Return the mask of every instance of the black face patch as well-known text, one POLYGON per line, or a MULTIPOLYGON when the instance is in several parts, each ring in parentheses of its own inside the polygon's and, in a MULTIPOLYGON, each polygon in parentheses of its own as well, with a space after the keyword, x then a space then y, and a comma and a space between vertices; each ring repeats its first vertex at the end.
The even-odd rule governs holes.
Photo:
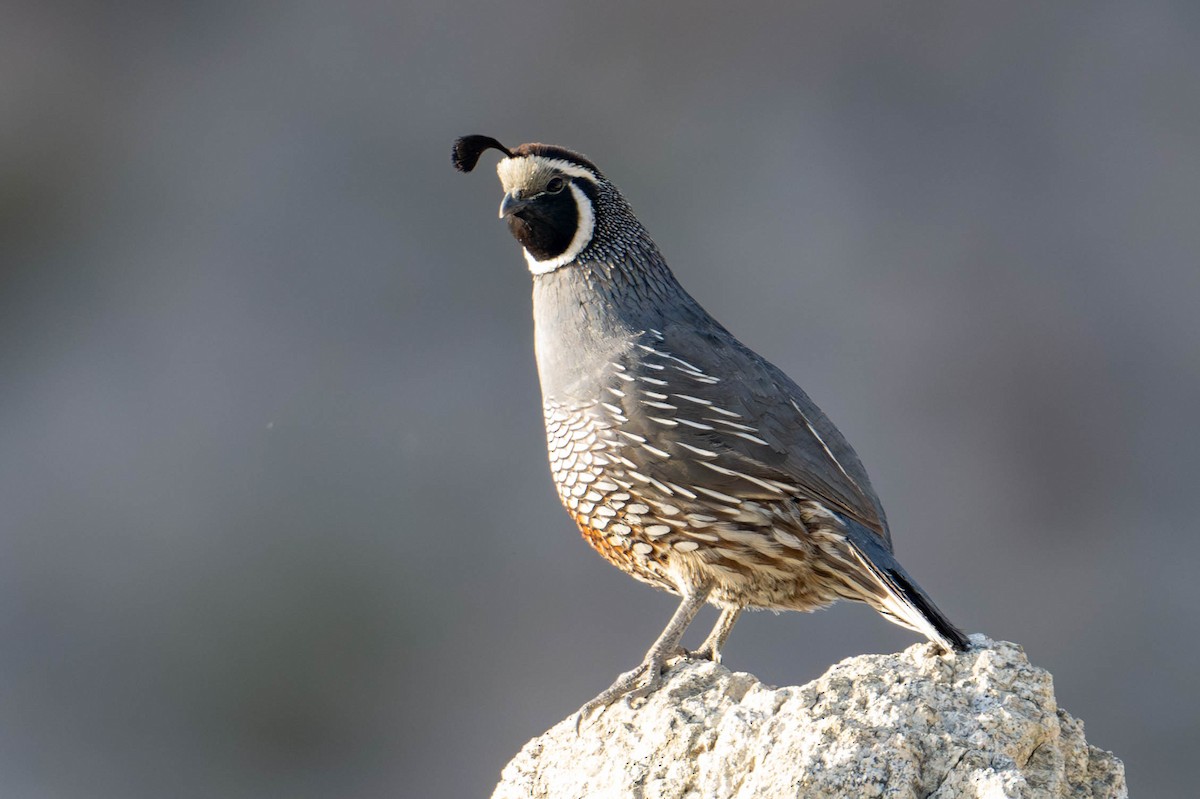
POLYGON ((560 256, 567 250, 575 235, 579 222, 576 202, 571 190, 564 190, 554 194, 543 194, 522 205, 506 217, 510 231, 516 240, 538 261, 545 261, 560 256))

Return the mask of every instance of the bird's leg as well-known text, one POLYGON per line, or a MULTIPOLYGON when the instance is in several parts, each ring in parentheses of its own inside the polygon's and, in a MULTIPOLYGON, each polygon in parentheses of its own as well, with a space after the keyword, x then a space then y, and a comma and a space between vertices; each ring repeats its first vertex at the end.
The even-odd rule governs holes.
POLYGON ((734 625, 740 616, 743 608, 725 608, 721 613, 713 629, 699 648, 687 652, 688 657, 694 659, 706 659, 716 663, 721 663, 720 651, 723 647, 734 625))
POLYGON ((682 601, 664 630, 647 653, 639 666, 621 675, 614 684, 584 706, 578 714, 576 728, 583 718, 598 709, 603 709, 622 697, 637 698, 643 697, 654 691, 662 683, 662 675, 667 660, 679 653, 681 639, 685 631, 704 604, 712 589, 711 584, 704 584, 684 594, 682 601))

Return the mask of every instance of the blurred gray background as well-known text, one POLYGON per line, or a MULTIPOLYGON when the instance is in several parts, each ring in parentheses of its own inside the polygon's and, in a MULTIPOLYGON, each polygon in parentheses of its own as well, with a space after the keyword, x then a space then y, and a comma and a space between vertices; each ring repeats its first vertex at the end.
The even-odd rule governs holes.
MULTIPOLYGON (((546 469, 524 262, 495 213, 501 195, 490 164, 469 177, 450 170, 449 143, 466 132, 563 144, 590 154, 629 197, 686 286, 733 331, 796 378, 854 442, 885 502, 901 559, 959 625, 1024 644, 1033 661, 1053 671, 1061 704, 1086 722, 1089 740, 1124 757, 1134 796, 1186 796, 1198 737, 1197 413, 1200 408, 1200 13, 1195 2, 1042 4, 774 3, 731 12, 727 3, 167 3, 57 4, 11 0, 0 7, 0 789, 3 797, 412 797, 485 795, 523 742, 569 714, 641 657, 675 605, 590 553, 555 500, 546 469)), ((900 649, 918 640, 858 605, 811 615, 751 615, 734 631, 725 663, 779 685, 807 681, 844 656, 900 649)))

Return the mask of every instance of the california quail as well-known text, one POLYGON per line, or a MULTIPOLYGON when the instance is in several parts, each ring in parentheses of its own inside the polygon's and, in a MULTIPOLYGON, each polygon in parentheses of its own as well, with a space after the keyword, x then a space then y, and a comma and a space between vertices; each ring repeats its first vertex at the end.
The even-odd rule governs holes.
POLYGON ((585 713, 625 695, 642 696, 656 688, 667 660, 679 654, 681 636, 705 601, 723 610, 714 629, 694 655, 719 660, 720 649, 743 608, 812 611, 844 598, 867 603, 891 621, 921 633, 947 649, 966 650, 968 641, 894 558, 886 517, 857 456, 838 430, 791 379, 731 335, 682 288, 627 202, 589 159, 561 147, 532 143, 510 150, 488 136, 466 136, 455 141, 451 158, 456 169, 469 173, 487 148, 504 153, 497 170, 505 193, 499 214, 522 247, 532 276, 536 347, 551 470, 560 498, 587 540, 604 558, 633 577, 683 597, 680 606, 641 664, 586 706, 585 713))

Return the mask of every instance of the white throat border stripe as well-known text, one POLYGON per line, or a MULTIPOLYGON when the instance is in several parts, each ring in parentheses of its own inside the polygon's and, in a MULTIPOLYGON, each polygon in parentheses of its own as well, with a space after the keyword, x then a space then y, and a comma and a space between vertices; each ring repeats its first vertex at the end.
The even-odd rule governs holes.
MULTIPOLYGON (((523 250, 530 272, 536 275, 547 274, 573 261, 590 242, 594 231, 595 217, 591 201, 579 187, 572 183, 568 186, 576 202, 578 221, 576 232, 566 250, 560 256, 542 261, 535 260, 528 250, 523 250)), ((586 175, 590 176, 590 172, 582 170, 586 175)), ((573 169, 581 169, 568 164, 573 169)))

